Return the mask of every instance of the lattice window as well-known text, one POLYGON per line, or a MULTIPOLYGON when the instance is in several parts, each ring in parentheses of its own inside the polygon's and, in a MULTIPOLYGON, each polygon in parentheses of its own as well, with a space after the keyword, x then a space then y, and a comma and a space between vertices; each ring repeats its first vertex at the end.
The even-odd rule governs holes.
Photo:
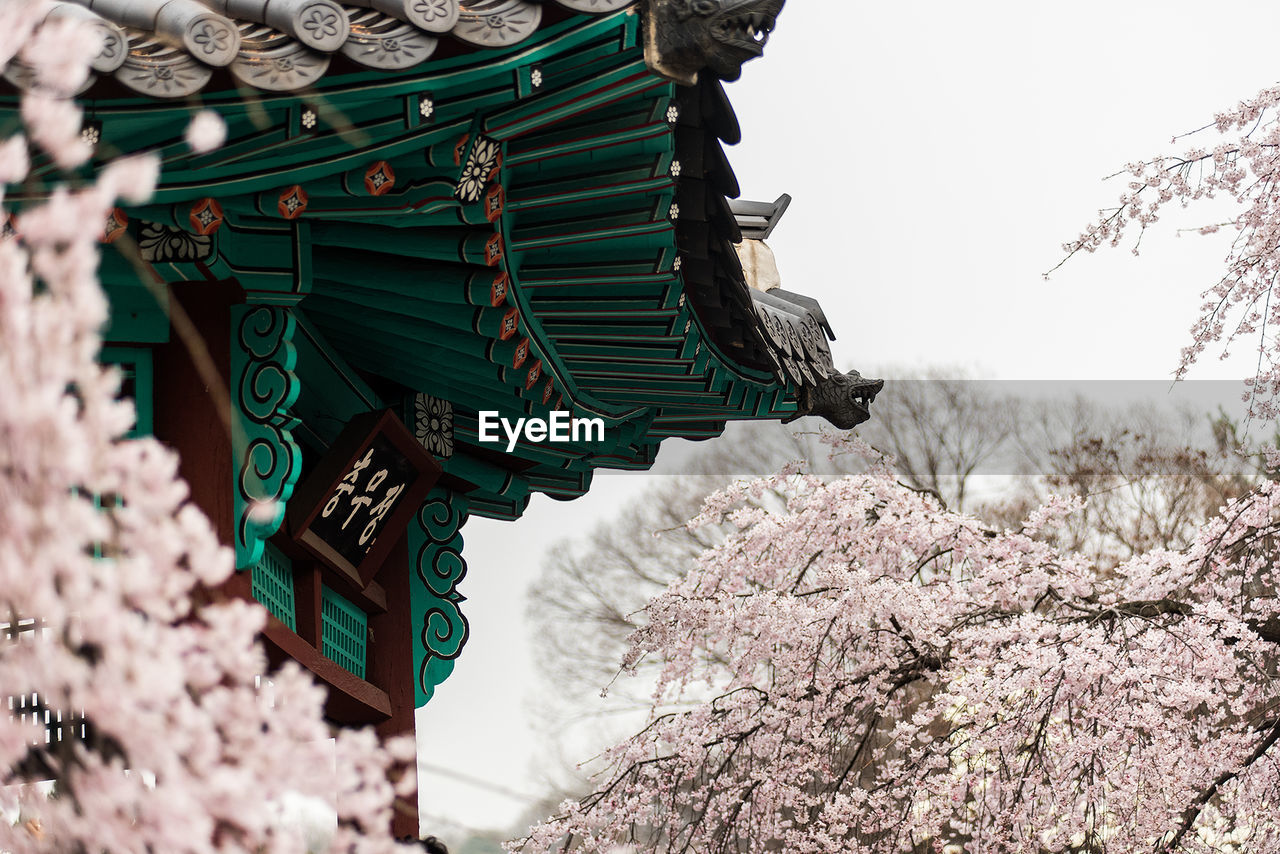
POLYGON ((134 427, 126 434, 129 439, 153 435, 153 365, 151 349, 142 347, 108 346, 101 349, 100 362, 118 366, 122 373, 121 397, 133 398, 137 416, 134 427))
POLYGON ((271 544, 265 543, 262 557, 252 569, 251 591, 254 598, 292 630, 297 631, 294 582, 292 566, 288 558, 271 544))
POLYGON ((365 678, 368 629, 366 613, 326 585, 322 590, 322 653, 361 679, 365 678))

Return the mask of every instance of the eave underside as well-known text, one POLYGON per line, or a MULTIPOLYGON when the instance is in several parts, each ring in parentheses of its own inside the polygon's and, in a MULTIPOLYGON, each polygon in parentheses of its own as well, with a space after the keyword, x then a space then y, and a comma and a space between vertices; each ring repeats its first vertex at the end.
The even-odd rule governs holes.
MULTIPOLYGON (((720 143, 734 140, 737 124, 717 82, 682 91, 645 68, 634 15, 622 13, 548 27, 514 49, 426 64, 413 74, 368 74, 330 80, 303 95, 206 98, 228 124, 228 144, 208 155, 192 155, 180 136, 191 109, 125 99, 92 101, 87 112, 103 157, 119 148, 155 150, 163 160, 163 183, 152 204, 127 211, 128 233, 160 280, 235 280, 252 302, 289 307, 327 361, 360 378, 382 403, 401 407, 408 422, 416 395, 450 402, 453 446, 444 466, 481 516, 517 517, 534 491, 568 499, 587 491, 594 468, 648 468, 664 438, 710 438, 733 419, 793 417, 804 375, 788 365, 744 280, 731 244, 741 237, 724 197, 737 191, 720 143), (479 441, 479 412, 546 419, 557 409, 607 423, 604 442, 518 445, 509 453, 479 441)), ((809 345, 825 370, 831 363, 823 343, 797 342, 798 355, 809 345)), ((322 429, 299 439, 322 446, 322 429)), ((49 165, 36 178, 55 177, 49 165)))

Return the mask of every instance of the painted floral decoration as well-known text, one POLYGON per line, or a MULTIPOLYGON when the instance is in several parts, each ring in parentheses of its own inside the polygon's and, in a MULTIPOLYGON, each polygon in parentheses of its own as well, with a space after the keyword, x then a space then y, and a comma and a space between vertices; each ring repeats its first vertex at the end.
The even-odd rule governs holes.
POLYGON ((433 397, 421 392, 415 398, 415 434, 417 439, 426 450, 441 458, 450 458, 453 453, 453 410, 450 402, 433 397))
POLYGON ((107 243, 111 243, 118 239, 125 232, 128 222, 128 217, 123 210, 117 207, 113 207, 107 217, 103 233, 103 242, 107 243))
POLYGON ((300 185, 293 185, 281 191, 277 207, 281 216, 290 220, 298 218, 307 208, 309 199, 307 194, 300 185))
POLYGON ((212 242, 209 236, 193 235, 185 231, 157 223, 145 222, 141 227, 138 244, 142 259, 149 262, 191 262, 208 258, 212 252, 212 242))
POLYGON ((459 182, 456 194, 461 201, 468 203, 476 202, 482 198, 486 184, 497 167, 500 150, 499 142, 480 135, 475 142, 459 182))

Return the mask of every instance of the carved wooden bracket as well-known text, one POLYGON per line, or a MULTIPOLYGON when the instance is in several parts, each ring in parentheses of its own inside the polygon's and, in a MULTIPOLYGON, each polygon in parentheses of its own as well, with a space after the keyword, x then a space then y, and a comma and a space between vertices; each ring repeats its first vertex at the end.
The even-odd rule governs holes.
POLYGON ((467 500, 447 489, 435 489, 427 498, 408 530, 411 568, 411 604, 415 685, 415 707, 421 707, 430 700, 436 687, 448 677, 469 636, 469 624, 459 607, 464 598, 456 589, 468 570, 462 556, 463 542, 460 531, 467 518, 467 500))
POLYGON ((293 342, 296 323, 288 309, 265 305, 233 306, 232 325, 231 384, 233 419, 238 422, 233 430, 235 549, 237 569, 251 568, 261 556, 265 539, 279 530, 284 518, 285 504, 296 486, 301 470, 301 452, 290 431, 299 422, 290 412, 300 393, 300 384, 294 373, 298 357, 293 342))

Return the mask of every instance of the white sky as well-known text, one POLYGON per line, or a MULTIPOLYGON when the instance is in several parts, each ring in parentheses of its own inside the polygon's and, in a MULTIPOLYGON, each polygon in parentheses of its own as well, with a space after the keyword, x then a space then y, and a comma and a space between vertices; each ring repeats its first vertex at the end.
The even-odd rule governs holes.
MULTIPOLYGON (((1100 181, 1128 162, 1169 148, 1170 136, 1202 126, 1218 111, 1280 79, 1280 59, 1274 49, 1280 5, 1256 2, 951 2, 849 3, 842 0, 790 0, 763 59, 748 65, 742 81, 728 86, 745 138, 729 155, 746 198, 769 200, 786 191, 795 201, 771 239, 786 288, 819 298, 839 338, 833 346, 838 366, 889 378, 901 368, 964 363, 989 378, 1031 380, 1168 379, 1206 287, 1214 282, 1227 246, 1222 238, 1176 237, 1172 221, 1144 238, 1141 258, 1121 249, 1076 258, 1046 282, 1040 276, 1061 258, 1060 247, 1124 190, 1120 180, 1100 181)), ((418 718, 420 759, 516 790, 534 791, 538 748, 524 710, 544 686, 537 680, 530 654, 523 599, 551 542, 587 530, 642 490, 645 477, 601 476, 587 497, 568 504, 538 498, 516 524, 472 520, 464 530, 469 574, 461 586, 472 635, 456 671, 418 718)), ((443 817, 477 828, 506 826, 523 810, 521 802, 436 775, 421 775, 424 827, 443 817)), ((1192 377, 1237 379, 1251 370, 1247 345, 1229 365, 1208 360, 1192 377)), ((1213 218, 1193 213, 1182 225, 1198 225, 1213 218)))

